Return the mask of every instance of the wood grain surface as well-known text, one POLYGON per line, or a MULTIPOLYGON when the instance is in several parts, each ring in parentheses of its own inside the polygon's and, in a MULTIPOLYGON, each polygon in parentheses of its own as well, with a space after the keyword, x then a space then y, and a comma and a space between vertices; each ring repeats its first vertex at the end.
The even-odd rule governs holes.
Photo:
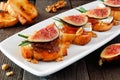
MULTIPOLYGON (((9 70, 5 71, 2 71, 1 67, 0 70, 0 80, 120 80, 120 61, 118 61, 116 62, 103 65, 103 67, 98 66, 98 64, 99 56, 102 50, 107 46, 114 43, 120 43, 120 35, 119 35, 111 41, 106 44, 82 59, 63 69, 51 75, 44 77, 39 77, 32 74, 24 70, 15 64, 4 55, 2 54, 4 53, 0 52, 0 65, 4 64, 5 63, 9 64, 10 66, 9 70), (12 70, 14 71, 14 75, 9 77, 8 77, 5 75, 7 71, 9 71, 12 70)), ((59 0, 29 0, 37 7, 38 13, 39 11, 39 16, 35 19, 35 23, 34 24, 44 20, 48 18, 63 12, 69 10, 73 8, 84 4, 90 2, 94 0, 65 0, 67 1, 67 5, 63 8, 59 10, 55 13, 47 13, 45 10, 46 6, 50 5, 59 0)), ((22 30, 31 26, 31 25, 22 26, 21 24, 18 24, 10 28, 8 28, 0 29, 0 42, 14 34, 22 30)), ((1 1, 7 1, 5 0, 0 0, 1 1)))

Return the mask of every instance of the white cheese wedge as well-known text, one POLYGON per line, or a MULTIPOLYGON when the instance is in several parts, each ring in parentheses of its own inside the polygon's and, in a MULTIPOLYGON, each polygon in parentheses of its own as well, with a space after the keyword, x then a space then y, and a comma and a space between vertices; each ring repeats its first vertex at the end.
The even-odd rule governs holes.
POLYGON ((111 23, 113 19, 113 17, 112 16, 108 16, 110 17, 100 20, 101 21, 105 23, 111 23))
POLYGON ((83 29, 86 31, 92 31, 92 24, 91 23, 87 23, 87 24, 83 26, 83 29))
POLYGON ((100 3, 97 7, 103 8, 106 7, 105 5, 101 3, 101 5, 100 3))

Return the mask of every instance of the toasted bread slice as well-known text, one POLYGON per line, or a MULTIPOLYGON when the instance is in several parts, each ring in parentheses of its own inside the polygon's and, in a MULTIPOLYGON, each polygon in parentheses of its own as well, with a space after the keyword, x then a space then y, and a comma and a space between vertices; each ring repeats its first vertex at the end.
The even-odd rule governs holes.
POLYGON ((23 25, 29 22, 21 15, 16 13, 13 9, 9 3, 10 2, 5 3, 7 4, 7 8, 6 6, 7 9, 6 9, 9 13, 11 16, 18 18, 19 22, 23 25))
POLYGON ((29 0, 8 0, 10 4, 13 9, 17 14, 22 16, 26 19, 31 22, 38 14, 37 10, 34 5, 29 2, 29 0))
POLYGON ((94 31, 98 31, 101 32, 106 31, 111 29, 113 25, 113 22, 109 23, 105 23, 101 21, 97 20, 99 19, 90 18, 89 17, 88 22, 92 23, 92 28, 94 31))
POLYGON ((28 22, 23 16, 19 15, 18 14, 18 19, 22 25, 24 25, 28 23, 28 22))
POLYGON ((18 21, 15 17, 11 16, 8 12, 0 11, 0 28, 9 27, 13 26, 18 23, 18 21))
POLYGON ((83 45, 87 44, 91 39, 92 37, 92 32, 88 32, 84 31, 82 27, 76 29, 75 27, 75 29, 68 26, 64 25, 64 28, 60 31, 62 31, 61 34, 62 32, 61 37, 63 42, 66 43, 66 44, 69 48, 70 44, 83 45), (72 31, 74 32, 71 32, 72 31))
POLYGON ((120 15, 119 17, 120 13, 120 8, 119 7, 117 8, 111 8, 111 14, 109 15, 113 16, 114 20, 120 21, 120 15))
POLYGON ((92 32, 84 32, 80 35, 76 35, 76 36, 73 41, 72 43, 75 44, 80 45, 84 45, 90 42, 90 41, 92 37, 92 32))
POLYGON ((113 21, 113 25, 118 26, 116 25, 120 25, 120 21, 114 20, 113 21))
POLYGON ((7 9, 8 3, 6 2, 0 2, 0 10, 7 11, 7 9))
POLYGON ((10 2, 1 2, 0 5, 0 10, 6 11, 12 16, 16 18, 18 18, 18 19, 23 26, 25 24, 29 22, 24 18, 24 17, 19 14, 16 13, 13 9, 9 3, 10 2))
POLYGON ((53 40, 56 42, 51 42, 49 43, 51 44, 47 43, 46 42, 44 46, 44 43, 35 43, 33 46, 32 44, 24 46, 21 46, 21 51, 24 58, 29 59, 35 59, 39 61, 39 60, 44 61, 56 61, 60 58, 63 58, 66 54, 67 56, 67 46, 63 43, 60 41, 59 40, 61 39, 59 39, 53 40), (56 48, 56 50, 53 50, 53 48, 56 48), (45 45, 49 45, 46 47, 45 45), (50 48, 53 47, 52 49, 50 48))
POLYGON ((7 8, 7 10, 11 16, 18 18, 18 14, 16 13, 8 2, 6 4, 8 3, 7 8))
POLYGON ((94 31, 99 31, 100 32, 107 31, 111 29, 113 25, 113 23, 108 23, 98 22, 100 23, 96 24, 92 27, 94 31))

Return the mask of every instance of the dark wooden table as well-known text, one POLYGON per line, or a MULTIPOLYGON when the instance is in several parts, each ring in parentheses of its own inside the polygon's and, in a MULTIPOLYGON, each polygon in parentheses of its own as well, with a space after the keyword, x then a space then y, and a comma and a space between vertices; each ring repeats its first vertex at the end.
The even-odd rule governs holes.
MULTIPOLYGON (((8 77, 5 75, 6 71, 2 71, 0 67, 0 80, 120 80, 120 61, 119 61, 112 63, 106 64, 101 67, 98 64, 99 56, 101 51, 107 46, 113 43, 120 43, 120 35, 119 35, 111 41, 95 51, 90 54, 82 59, 63 69, 51 75, 44 77, 39 77, 32 74, 22 69, 18 66, 15 64, 4 55, 2 54, 4 53, 0 52, 0 65, 4 64, 5 63, 9 64, 10 66, 9 70, 13 70, 15 75, 8 77)), ((39 22, 57 14, 61 13, 65 11, 81 5, 90 2, 94 0, 66 0, 67 2, 67 6, 65 8, 61 9, 56 13, 48 13, 45 11, 45 7, 57 1, 58 0, 30 0, 37 8, 39 12, 39 16, 35 19, 35 23, 39 22)), ((12 35, 30 26, 31 25, 23 26, 19 24, 15 26, 10 28, 0 29, 0 42, 12 35)), ((4 1, 6 0, 1 0, 4 1)))

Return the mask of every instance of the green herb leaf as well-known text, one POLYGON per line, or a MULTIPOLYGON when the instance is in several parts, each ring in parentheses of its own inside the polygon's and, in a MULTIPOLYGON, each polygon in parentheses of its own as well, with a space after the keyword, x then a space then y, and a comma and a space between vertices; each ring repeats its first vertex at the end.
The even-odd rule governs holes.
POLYGON ((55 20, 61 23, 63 23, 60 18, 52 18, 55 20))
POLYGON ((23 41, 18 45, 21 46, 25 46, 29 44, 30 44, 32 43, 26 40, 24 41, 23 41))
POLYGON ((20 34, 17 35, 19 36, 27 39, 28 37, 28 36, 20 34))
POLYGON ((103 2, 105 1, 103 0, 99 0, 103 2))
POLYGON ((88 12, 87 11, 85 8, 81 7, 79 8, 81 9, 75 9, 81 12, 82 13, 88 12))

